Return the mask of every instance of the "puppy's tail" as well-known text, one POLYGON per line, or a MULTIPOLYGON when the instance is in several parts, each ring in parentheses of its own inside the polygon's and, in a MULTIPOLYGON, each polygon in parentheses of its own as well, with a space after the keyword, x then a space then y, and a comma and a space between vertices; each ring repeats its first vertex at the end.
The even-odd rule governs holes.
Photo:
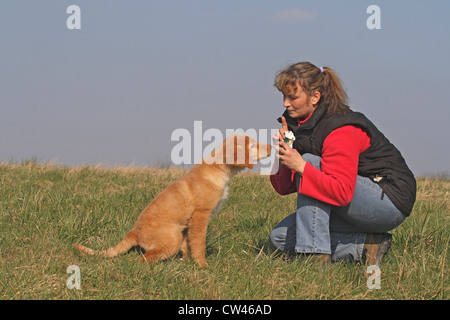
POLYGON ((78 244, 74 244, 73 247, 83 253, 90 255, 102 255, 106 257, 113 257, 127 252, 133 247, 138 245, 136 233, 132 229, 124 238, 121 242, 114 247, 110 248, 106 250, 93 250, 87 247, 78 244))

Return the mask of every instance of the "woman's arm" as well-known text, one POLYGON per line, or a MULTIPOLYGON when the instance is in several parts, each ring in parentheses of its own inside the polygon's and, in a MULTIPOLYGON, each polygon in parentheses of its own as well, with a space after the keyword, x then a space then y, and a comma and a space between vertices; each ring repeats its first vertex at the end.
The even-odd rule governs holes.
POLYGON ((358 170, 359 154, 366 150, 370 145, 370 139, 366 132, 360 128, 351 125, 347 125, 332 131, 325 140, 323 146, 321 162, 321 170, 314 167, 309 163, 306 164, 300 182, 299 189, 299 193, 309 196, 324 202, 339 206, 346 206, 351 202, 354 192, 358 170))
POLYGON ((295 181, 294 177, 295 171, 294 171, 283 166, 284 167, 280 168, 279 172, 275 174, 270 176, 270 180, 273 187, 280 195, 285 195, 293 193, 297 191, 296 188, 295 181))

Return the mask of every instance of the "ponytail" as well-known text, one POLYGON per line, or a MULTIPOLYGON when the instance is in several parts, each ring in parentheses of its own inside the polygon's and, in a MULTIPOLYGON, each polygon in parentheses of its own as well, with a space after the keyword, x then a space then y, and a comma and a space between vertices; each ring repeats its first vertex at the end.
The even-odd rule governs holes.
POLYGON ((327 114, 344 114, 349 108, 347 105, 347 95, 337 74, 331 69, 327 67, 318 67, 308 62, 301 62, 292 65, 286 69, 279 72, 275 78, 274 85, 280 92, 287 92, 300 85, 307 94, 309 96, 311 96, 317 91, 322 95, 318 103, 324 105, 327 109, 327 114))
POLYGON ((323 80, 322 93, 318 90, 321 94, 321 101, 323 98, 323 102, 328 108, 327 114, 342 114, 346 112, 349 108, 347 105, 348 96, 339 78, 335 72, 331 69, 327 67, 323 67, 323 80))

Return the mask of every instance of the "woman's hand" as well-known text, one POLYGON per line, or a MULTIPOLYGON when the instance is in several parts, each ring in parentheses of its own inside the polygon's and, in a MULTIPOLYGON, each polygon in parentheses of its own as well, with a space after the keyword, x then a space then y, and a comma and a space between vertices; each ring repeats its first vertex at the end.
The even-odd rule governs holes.
POLYGON ((282 171, 283 166, 302 174, 306 165, 306 161, 302 157, 296 149, 291 148, 288 144, 284 142, 285 136, 285 132, 289 131, 285 117, 282 117, 282 128, 280 128, 279 132, 275 134, 272 138, 275 143, 274 148, 279 152, 276 156, 279 160, 280 166, 278 172, 282 171), (279 146, 275 145, 278 141, 279 146))

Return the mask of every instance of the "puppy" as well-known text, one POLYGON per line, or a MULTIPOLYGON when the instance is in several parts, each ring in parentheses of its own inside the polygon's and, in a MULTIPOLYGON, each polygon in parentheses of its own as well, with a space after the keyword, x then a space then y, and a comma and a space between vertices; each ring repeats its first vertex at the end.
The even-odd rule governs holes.
POLYGON ((245 168, 253 168, 254 162, 269 156, 271 152, 271 146, 257 142, 248 136, 242 135, 234 135, 229 137, 208 157, 203 159, 201 164, 195 165, 187 175, 172 183, 154 199, 141 213, 133 229, 127 233, 123 240, 114 247, 101 251, 96 251, 75 243, 74 247, 80 251, 91 255, 100 254, 110 258, 126 252, 136 245, 146 250, 141 261, 154 262, 168 258, 181 250, 184 260, 191 256, 197 264, 203 267, 207 265, 205 258, 206 236, 207 226, 210 218, 219 211, 228 194, 228 185, 232 177, 245 168))

